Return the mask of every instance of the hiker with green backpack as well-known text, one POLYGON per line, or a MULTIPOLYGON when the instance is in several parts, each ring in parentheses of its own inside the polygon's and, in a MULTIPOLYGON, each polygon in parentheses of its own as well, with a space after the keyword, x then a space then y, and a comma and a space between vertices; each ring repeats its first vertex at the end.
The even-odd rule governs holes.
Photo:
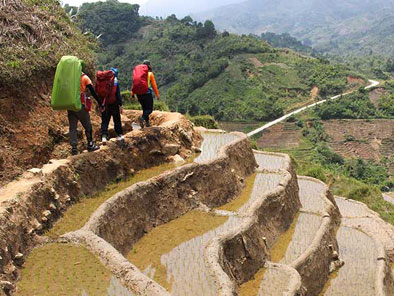
POLYGON ((52 107, 56 110, 67 110, 68 114, 70 143, 72 147, 72 155, 78 154, 77 143, 78 145, 77 130, 79 120, 84 127, 87 140, 87 150, 90 152, 98 150, 99 146, 95 145, 93 141, 93 132, 89 113, 91 110, 92 103, 90 99, 86 94, 87 88, 89 90, 98 103, 102 111, 104 110, 104 106, 102 106, 102 102, 94 89, 91 80, 86 74, 82 72, 83 62, 76 57, 72 56, 64 56, 62 58, 57 66, 52 93, 52 107))

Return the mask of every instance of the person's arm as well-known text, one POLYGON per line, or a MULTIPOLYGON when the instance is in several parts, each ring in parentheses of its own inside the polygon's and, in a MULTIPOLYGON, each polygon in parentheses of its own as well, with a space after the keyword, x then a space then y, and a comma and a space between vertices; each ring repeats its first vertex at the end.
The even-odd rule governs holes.
POLYGON ((101 106, 102 108, 102 103, 103 103, 95 91, 92 85, 93 84, 89 84, 88 86, 87 84, 87 87, 91 93, 92 95, 98 103, 100 107, 101 106))
POLYGON ((158 101, 160 97, 159 95, 159 92, 157 86, 153 72, 151 74, 151 84, 154 91, 156 95, 157 99, 158 101))

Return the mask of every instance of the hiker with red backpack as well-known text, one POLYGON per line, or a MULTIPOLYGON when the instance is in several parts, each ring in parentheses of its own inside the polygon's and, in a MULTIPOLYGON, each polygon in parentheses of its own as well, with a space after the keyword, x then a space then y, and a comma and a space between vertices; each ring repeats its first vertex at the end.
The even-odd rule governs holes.
POLYGON ((120 92, 120 88, 118 82, 118 71, 116 68, 112 68, 108 71, 98 71, 96 75, 96 91, 103 99, 103 105, 105 106, 105 110, 102 113, 102 122, 101 127, 102 139, 102 143, 105 145, 108 139, 108 126, 112 116, 115 128, 117 136, 117 141, 123 141, 123 132, 121 120, 121 114, 123 113, 122 100, 120 92))
POLYGON ((151 64, 149 60, 145 60, 142 64, 135 67, 133 71, 133 85, 131 94, 132 96, 137 95, 139 103, 141 104, 143 111, 142 117, 139 117, 139 122, 142 128, 146 127, 150 127, 149 117, 153 110, 153 100, 152 87, 158 101, 160 98, 159 93, 155 79, 152 69, 151 64))

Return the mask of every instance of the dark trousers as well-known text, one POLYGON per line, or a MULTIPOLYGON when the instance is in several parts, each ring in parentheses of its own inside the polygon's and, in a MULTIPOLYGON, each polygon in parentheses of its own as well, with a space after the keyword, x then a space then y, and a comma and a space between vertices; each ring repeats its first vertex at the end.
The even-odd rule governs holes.
POLYGON ((139 103, 141 104, 143 110, 143 114, 142 117, 146 120, 144 121, 149 122, 149 116, 153 111, 153 97, 152 93, 148 93, 148 94, 141 95, 137 95, 139 103))
POLYGON ((123 131, 121 121, 121 117, 119 107, 119 105, 115 104, 113 105, 108 105, 107 104, 106 109, 102 114, 102 118, 101 131, 102 135, 108 136, 108 128, 111 117, 113 118, 115 128, 115 132, 119 135, 123 134, 123 131))
POLYGON ((73 111, 68 111, 69 128, 69 132, 70 142, 71 146, 77 146, 78 141, 77 134, 77 130, 78 122, 80 121, 83 126, 85 130, 85 134, 87 138, 88 143, 92 142, 93 138, 92 137, 92 127, 89 112, 88 112, 84 109, 83 105, 82 108, 79 112, 73 111))

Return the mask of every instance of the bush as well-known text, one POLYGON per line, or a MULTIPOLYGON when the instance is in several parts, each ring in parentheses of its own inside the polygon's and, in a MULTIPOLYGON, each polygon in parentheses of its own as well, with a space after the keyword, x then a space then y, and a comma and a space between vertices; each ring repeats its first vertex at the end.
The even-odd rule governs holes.
POLYGON ((325 165, 335 164, 339 164, 341 165, 345 163, 344 158, 340 155, 331 150, 330 148, 325 145, 319 145, 316 149, 318 153, 318 158, 320 158, 320 161, 325 165))
MULTIPOLYGON (((169 110, 169 109, 165 102, 161 101, 154 101, 154 110, 168 112, 169 110)), ((124 103, 124 108, 130 110, 142 110, 141 105, 137 101, 135 102, 129 102, 125 104, 124 103)))
POLYGON ((304 174, 305 174, 305 176, 313 177, 313 178, 321 180, 322 182, 326 182, 327 180, 327 178, 324 169, 320 166, 311 164, 308 169, 307 168, 304 174))
POLYGON ((187 115, 186 117, 197 126, 201 126, 208 129, 218 129, 219 127, 218 123, 215 120, 212 116, 208 115, 193 116, 187 115))

